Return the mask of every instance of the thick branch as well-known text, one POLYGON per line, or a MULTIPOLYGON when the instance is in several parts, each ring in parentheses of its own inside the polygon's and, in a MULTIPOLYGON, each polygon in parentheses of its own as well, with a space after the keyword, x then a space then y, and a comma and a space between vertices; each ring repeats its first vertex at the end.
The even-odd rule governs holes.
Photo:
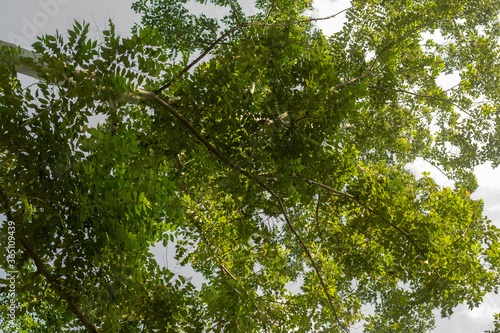
POLYGON ((98 331, 93 324, 71 297, 69 297, 54 277, 50 273, 46 268, 44 264, 25 236, 21 236, 19 239, 23 246, 30 256, 34 261, 38 271, 42 273, 55 291, 57 292, 57 294, 65 300, 74 314, 79 318, 82 324, 86 327, 89 332, 94 333, 98 331))

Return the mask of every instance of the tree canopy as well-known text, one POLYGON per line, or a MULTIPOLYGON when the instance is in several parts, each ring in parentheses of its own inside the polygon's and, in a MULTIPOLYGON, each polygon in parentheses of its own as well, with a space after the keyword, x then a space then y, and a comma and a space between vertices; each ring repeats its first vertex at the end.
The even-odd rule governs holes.
MULTIPOLYGON (((246 15, 237 1, 197 0, 230 9, 222 21, 188 12, 185 0, 138 0, 132 8, 143 16, 129 37, 118 36, 111 21, 99 41, 88 37, 89 25, 77 21, 68 33, 41 36, 30 52, 1 41, 0 80, 0 198, 7 221, 2 224, 0 242, 4 248, 15 238, 15 252, 1 252, 3 269, 16 272, 16 321, 8 320, 9 306, 8 281, 2 281, 1 325, 5 332, 59 332, 70 328, 98 332, 346 332, 363 322, 365 332, 425 332, 434 328, 434 309, 447 317, 459 303, 477 307, 486 293, 499 290, 499 230, 482 214, 483 202, 469 197, 478 187, 472 168, 484 162, 500 165, 499 2, 486 0, 412 1, 353 0, 342 29, 329 37, 315 27, 315 19, 306 16, 313 1, 255 0, 256 14, 246 15), (201 287, 195 287, 190 279, 157 264, 149 250, 156 242, 175 243, 176 258, 204 276, 201 287), (417 177, 407 167, 418 158, 424 158, 455 182, 453 187, 440 187, 427 172, 417 177), (442 86, 443 75, 459 74, 459 83, 451 88, 442 86), (22 86, 20 73, 36 78, 34 85, 22 86), (105 119, 99 126, 89 126, 89 117, 99 115, 105 119), (292 284, 301 286, 298 293, 289 292, 292 284), (361 311, 368 305, 374 306, 370 314, 361 311)), ((339 13, 330 13, 327 19, 337 20, 339 13)))

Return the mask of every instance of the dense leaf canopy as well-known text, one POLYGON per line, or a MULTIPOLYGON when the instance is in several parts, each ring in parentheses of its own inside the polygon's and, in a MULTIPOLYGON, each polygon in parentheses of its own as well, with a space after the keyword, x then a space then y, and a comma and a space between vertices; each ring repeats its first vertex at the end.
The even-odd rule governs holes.
POLYGON ((499 230, 482 215, 483 202, 469 197, 478 187, 472 169, 480 163, 500 164, 499 2, 485 0, 353 1, 341 31, 326 37, 306 15, 313 1, 255 0, 256 14, 247 16, 236 1, 216 0, 198 2, 230 9, 222 21, 189 13, 183 0, 138 0, 132 7, 143 16, 128 39, 116 35, 112 21, 99 42, 88 38, 88 25, 77 22, 69 33, 43 36, 33 45, 35 55, 2 43, 0 68, 0 198, 5 216, 0 241, 6 249, 11 239, 16 240, 15 252, 1 252, 4 269, 17 272, 15 323, 8 320, 9 293, 1 293, 2 328, 7 332, 59 332, 70 327, 103 332, 342 332, 364 321, 365 332, 426 332, 434 326, 434 309, 448 316, 459 303, 477 307, 486 293, 499 289, 499 230), (200 287, 156 263, 148 249, 158 242, 175 244, 177 259, 204 275, 200 287), (454 187, 440 187, 427 173, 417 177, 407 167, 418 158, 427 160, 454 181, 454 187), (460 77, 455 87, 442 87, 444 74, 460 77), (20 74, 28 74, 38 79, 31 87, 20 84, 20 74), (105 122, 93 127, 88 119, 99 114, 105 122), (300 286, 300 292, 289 292, 292 285, 300 286), (369 315, 364 310, 369 304, 373 310, 369 315))

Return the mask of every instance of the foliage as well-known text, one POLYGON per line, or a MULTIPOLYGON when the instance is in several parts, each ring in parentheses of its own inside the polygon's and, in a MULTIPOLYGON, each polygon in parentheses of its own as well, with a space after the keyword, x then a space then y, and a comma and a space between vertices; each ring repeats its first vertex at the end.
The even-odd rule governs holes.
MULTIPOLYGON (((478 187, 472 169, 486 160, 499 165, 500 88, 497 82, 500 67, 498 41, 500 4, 492 1, 353 1, 342 30, 327 38, 305 15, 311 1, 256 0, 257 14, 247 17, 235 1, 211 1, 214 6, 228 6, 232 10, 221 22, 187 13, 182 1, 138 1, 132 6, 144 16, 129 39, 117 36, 111 22, 100 45, 87 37, 88 25, 75 22, 66 39, 59 35, 41 37, 33 46, 40 58, 35 60, 24 57, 21 50, 2 46, 0 78, 0 188, 4 213, 16 224, 19 326, 26 331, 83 327, 85 316, 102 332, 174 332, 342 331, 364 320, 366 332, 422 332, 432 329, 434 308, 447 317, 459 303, 478 307, 485 293, 499 289, 499 230, 482 214, 483 202, 469 196, 478 187), (157 265, 148 248, 159 242, 175 242, 178 259, 204 275, 202 286, 196 289, 189 280, 157 265), (431 162, 456 182, 453 188, 438 186, 428 173, 416 178, 407 167, 419 157, 431 162), (22 88, 17 72, 21 64, 35 70, 40 81, 22 88), (460 83, 448 89, 439 84, 443 74, 460 73, 460 83), (94 115, 103 115, 107 122, 94 127, 88 123, 94 115), (73 301, 85 315, 71 316, 73 301), (371 303, 375 311, 367 316, 361 309, 371 303), (290 293, 290 282, 300 286, 300 293, 290 293), (196 51, 204 50, 200 58, 188 65, 196 51), (30 244, 43 263, 38 263, 26 244, 30 244)), ((1 244, 7 244, 7 223, 2 224, 1 244)), ((6 314, 8 297, 3 294, 1 310, 6 314)), ((15 330, 4 320, 4 330, 15 330)))
POLYGON ((493 333, 500 332, 500 314, 496 314, 495 316, 494 327, 495 325, 494 330, 488 331, 485 332, 488 333, 493 333))

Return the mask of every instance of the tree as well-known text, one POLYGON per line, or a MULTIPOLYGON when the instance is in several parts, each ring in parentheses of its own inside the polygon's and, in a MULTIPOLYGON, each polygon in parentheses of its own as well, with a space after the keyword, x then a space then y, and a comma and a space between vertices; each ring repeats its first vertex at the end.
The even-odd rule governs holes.
MULTIPOLYGON (((3 223, 2 245, 15 238, 15 260, 2 259, 7 270, 18 272, 16 329, 5 319, 4 330, 55 332, 70 327, 85 328, 90 332, 237 332, 344 331, 364 319, 366 332, 422 332, 433 328, 433 309, 449 316, 458 304, 479 305, 486 292, 497 291, 499 283, 499 230, 482 215, 482 202, 469 196, 477 187, 472 167, 486 161, 499 165, 499 52, 498 41, 500 4, 492 1, 353 1, 342 31, 326 38, 305 14, 312 1, 256 0, 259 13, 247 17, 235 1, 211 0, 212 4, 232 9, 222 22, 187 13, 181 1, 138 1, 132 7, 144 16, 129 38, 118 37, 111 22, 100 43, 87 37, 88 25, 76 22, 65 40, 60 34, 41 36, 32 53, 2 42, 0 81, 1 128, 0 197, 7 222, 3 223), (156 263, 147 249, 158 242, 176 242, 177 258, 202 273, 205 279, 201 288, 156 263), (453 188, 439 187, 427 173, 418 179, 407 168, 418 157, 424 158, 456 182, 453 188), (460 84, 445 90, 437 82, 441 74, 460 73, 460 84), (22 88, 18 76, 20 72, 39 79, 34 85, 22 88), (107 122, 90 129, 87 118, 103 114, 107 122), (369 303, 375 307, 373 315, 363 315, 360 308, 369 303), (295 294, 288 292, 289 282, 299 283, 302 291, 295 294), (441 45, 433 40, 438 33, 447 41, 441 45)), ((2 313, 8 315, 10 298, 3 294, 2 313)))

